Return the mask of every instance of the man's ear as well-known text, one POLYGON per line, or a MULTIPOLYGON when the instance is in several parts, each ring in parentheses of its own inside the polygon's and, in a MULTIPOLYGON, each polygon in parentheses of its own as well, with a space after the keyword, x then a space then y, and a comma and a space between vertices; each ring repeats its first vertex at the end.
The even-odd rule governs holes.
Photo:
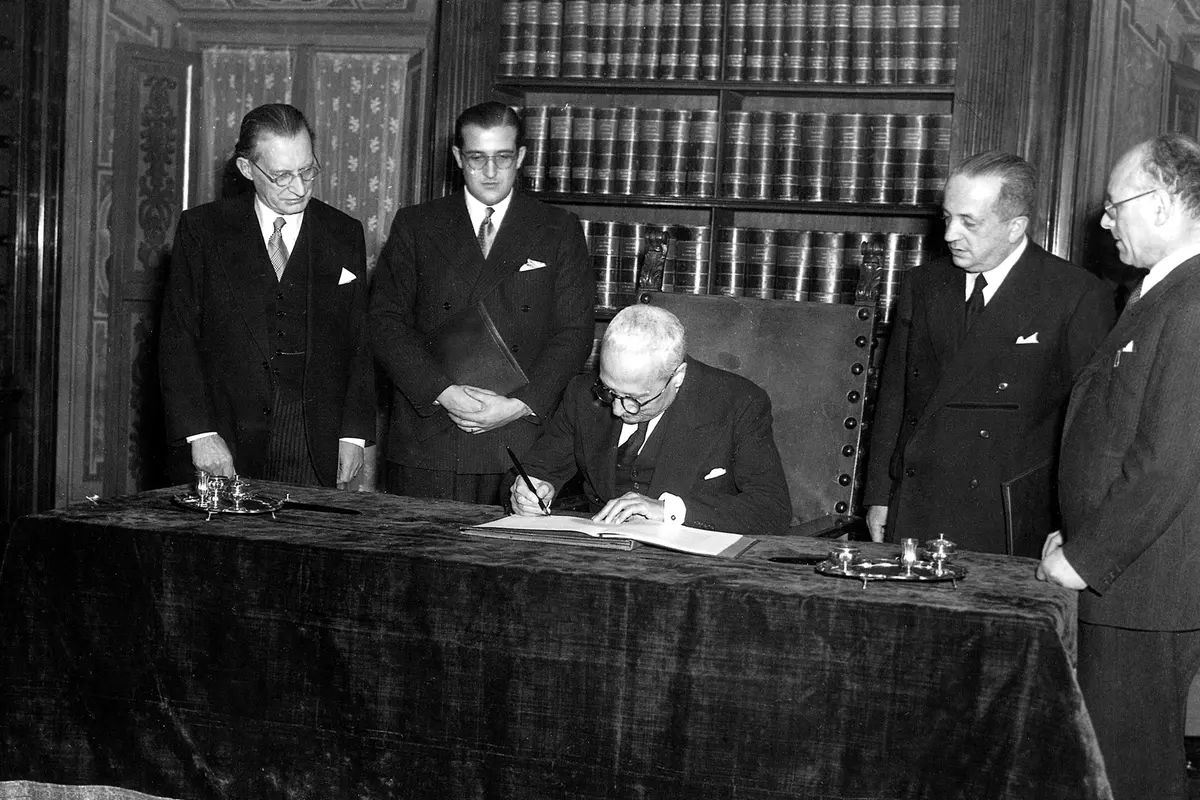
POLYGON ((1021 215, 1013 218, 1008 224, 1008 240, 1012 243, 1016 243, 1026 234, 1029 224, 1029 217, 1021 215))
POLYGON ((452 145, 452 153, 460 169, 465 169, 465 168, 461 151, 459 147, 455 145, 452 145))
POLYGON ((245 178, 253 183, 254 177, 253 167, 246 158, 242 156, 238 156, 235 161, 237 168, 244 178, 245 178))
POLYGON ((677 389, 681 386, 686 374, 687 364, 685 360, 677 369, 673 378, 674 384, 677 389))

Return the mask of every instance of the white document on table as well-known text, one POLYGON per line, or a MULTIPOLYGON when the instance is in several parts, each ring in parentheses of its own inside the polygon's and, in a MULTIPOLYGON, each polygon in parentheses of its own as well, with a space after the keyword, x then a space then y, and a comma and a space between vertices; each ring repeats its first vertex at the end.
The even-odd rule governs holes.
POLYGON ((687 526, 636 520, 618 524, 594 522, 588 518, 562 515, 538 516, 510 515, 494 521, 473 526, 473 529, 521 531, 536 533, 549 532, 573 532, 601 538, 619 538, 693 554, 735 558, 756 542, 753 538, 731 533, 703 530, 687 526))

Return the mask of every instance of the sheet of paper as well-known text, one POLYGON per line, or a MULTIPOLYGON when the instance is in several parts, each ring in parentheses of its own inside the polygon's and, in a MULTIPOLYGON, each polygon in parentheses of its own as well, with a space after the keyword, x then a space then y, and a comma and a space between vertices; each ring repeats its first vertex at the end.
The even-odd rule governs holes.
POLYGON ((582 517, 553 515, 549 516, 527 516, 512 515, 473 527, 531 531, 572 531, 599 537, 617 537, 695 554, 734 557, 757 540, 736 534, 703 530, 690 527, 638 520, 619 524, 598 523, 582 517))

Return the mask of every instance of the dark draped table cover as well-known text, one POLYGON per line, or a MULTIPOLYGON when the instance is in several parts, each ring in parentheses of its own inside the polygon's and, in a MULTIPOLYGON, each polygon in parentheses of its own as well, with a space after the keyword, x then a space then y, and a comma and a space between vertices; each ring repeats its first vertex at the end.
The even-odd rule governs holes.
MULTIPOLYGON (((830 543, 802 537, 766 537, 736 561, 642 547, 628 552, 472 538, 458 528, 502 515, 497 507, 305 488, 290 490, 296 499, 358 508, 356 517, 284 508, 271 516, 206 516, 171 505, 175 488, 22 518, 13 529, 0 574, 0 781, 109 785, 177 798, 683 798, 1111 798, 1093 731, 1074 676, 1075 595, 1034 580, 1035 561, 965 553, 957 561, 971 572, 960 584, 862 583, 818 575, 811 566, 772 563, 769 556, 824 553, 830 543)), ((868 555, 895 555, 894 546, 866 544, 868 555)))

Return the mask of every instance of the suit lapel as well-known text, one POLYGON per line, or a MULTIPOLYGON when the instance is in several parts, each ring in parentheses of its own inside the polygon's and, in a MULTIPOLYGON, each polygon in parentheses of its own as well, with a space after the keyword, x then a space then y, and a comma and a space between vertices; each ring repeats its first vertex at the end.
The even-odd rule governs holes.
POLYGON ((444 216, 433 219, 429 231, 430 239, 435 249, 440 253, 441 261, 449 266, 450 275, 455 285, 455 294, 468 298, 466 304, 474 303, 474 298, 469 297, 484 266, 484 260, 478 245, 467 209, 463 189, 446 199, 444 216))
POLYGON ((505 278, 517 272, 524 263, 525 255, 545 234, 545 221, 536 204, 522 193, 514 190, 511 202, 485 263, 480 259, 482 265, 470 290, 470 301, 480 300, 490 292, 493 287, 505 278))
POLYGON ((257 218, 251 192, 245 201, 233 205, 226 219, 229 235, 224 244, 225 256, 217 267, 222 271, 230 305, 230 312, 241 317, 252 339, 264 358, 271 352, 265 322, 265 300, 263 287, 269 271, 273 281, 274 276, 257 218))
POLYGON ((654 434, 664 436, 652 482, 648 494, 656 498, 670 486, 690 486, 696 463, 705 449, 704 444, 709 438, 704 431, 714 423, 711 404, 706 403, 702 387, 703 371, 698 363, 689 358, 687 374, 675 400, 664 415, 654 434))
POLYGON ((591 430, 582 436, 581 442, 585 450, 584 461, 587 466, 586 472, 593 482, 593 487, 599 496, 611 498, 615 489, 615 454, 622 426, 620 419, 611 413, 611 407, 597 404, 595 413, 592 417, 590 423, 591 430), (595 448, 591 450, 587 449, 591 442, 597 443, 595 448))

